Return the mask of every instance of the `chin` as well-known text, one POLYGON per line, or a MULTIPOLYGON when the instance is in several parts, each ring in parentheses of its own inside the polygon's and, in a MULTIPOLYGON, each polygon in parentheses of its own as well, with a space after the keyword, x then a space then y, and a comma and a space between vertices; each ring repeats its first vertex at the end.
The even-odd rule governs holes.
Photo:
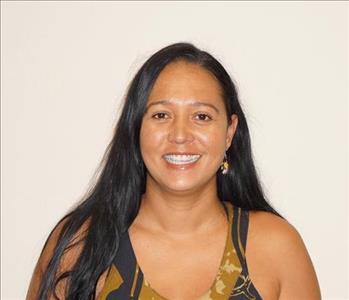
POLYGON ((189 180, 186 178, 176 180, 174 179, 170 181, 162 181, 160 185, 166 190, 174 192, 185 192, 197 189, 200 185, 201 186, 198 181, 190 180, 189 180))

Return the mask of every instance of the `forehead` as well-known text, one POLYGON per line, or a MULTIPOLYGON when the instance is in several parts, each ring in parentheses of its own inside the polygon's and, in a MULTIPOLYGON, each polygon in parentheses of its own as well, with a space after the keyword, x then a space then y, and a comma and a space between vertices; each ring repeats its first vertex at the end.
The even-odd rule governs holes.
POLYGON ((161 100, 177 100, 177 102, 181 100, 186 101, 188 100, 193 101, 193 100, 209 102, 213 103, 218 106, 224 106, 223 98, 221 94, 221 87, 215 76, 202 67, 198 65, 191 63, 181 61, 179 62, 171 63, 163 69, 156 80, 148 99, 148 103, 149 103, 161 100))

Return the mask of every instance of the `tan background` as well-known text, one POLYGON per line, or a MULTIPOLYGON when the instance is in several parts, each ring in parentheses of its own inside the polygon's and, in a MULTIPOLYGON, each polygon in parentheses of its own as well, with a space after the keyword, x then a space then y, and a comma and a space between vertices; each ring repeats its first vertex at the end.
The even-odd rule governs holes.
POLYGON ((347 104, 348 92, 348 4, 344 2, 219 2, 151 2, 26 2, 1 1, 2 147, 2 252, 2 280, 1 299, 23 299, 38 255, 49 232, 57 221, 83 194, 111 136, 120 101, 132 76, 150 54, 171 42, 189 41, 212 52, 226 67, 237 83, 251 131, 254 155, 263 183, 272 202, 300 232, 312 257, 319 279, 324 299, 348 299, 348 142, 347 104))

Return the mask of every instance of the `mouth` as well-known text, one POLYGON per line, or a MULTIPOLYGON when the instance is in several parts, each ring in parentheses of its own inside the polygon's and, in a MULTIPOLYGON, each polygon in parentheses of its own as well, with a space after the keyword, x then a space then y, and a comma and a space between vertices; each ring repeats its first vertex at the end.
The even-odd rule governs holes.
POLYGON ((171 153, 163 156, 163 157, 165 160, 167 162, 172 165, 180 165, 178 166, 192 164, 199 160, 201 156, 200 154, 177 154, 171 153))

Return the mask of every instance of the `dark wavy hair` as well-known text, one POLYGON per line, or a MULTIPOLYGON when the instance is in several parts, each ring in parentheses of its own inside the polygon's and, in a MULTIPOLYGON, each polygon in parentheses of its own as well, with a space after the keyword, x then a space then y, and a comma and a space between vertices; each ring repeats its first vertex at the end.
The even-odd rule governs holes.
POLYGON ((97 281, 101 274, 109 268, 116 256, 119 245, 120 235, 127 230, 137 215, 140 206, 141 196, 145 192, 146 174, 146 168, 141 156, 139 137, 142 119, 150 92, 159 74, 168 64, 178 61, 184 61, 198 65, 212 73, 221 85, 228 120, 230 125, 230 116, 235 113, 238 117, 238 125, 231 145, 227 152, 227 159, 231 167, 225 176, 218 171, 216 178, 219 200, 227 201, 246 210, 268 211, 282 217, 267 201, 262 189, 253 161, 249 130, 245 117, 239 102, 236 88, 230 76, 218 60, 208 53, 199 49, 192 44, 183 42, 170 45, 153 54, 142 66, 134 77, 129 86, 124 101, 122 111, 117 123, 113 137, 107 148, 99 167, 99 175, 92 187, 88 190, 81 201, 62 218, 51 232, 44 246, 44 250, 52 234, 59 224, 63 224, 54 250, 42 278, 38 294, 38 299, 47 299, 48 295, 52 294, 56 295, 55 290, 58 282, 64 279, 68 280, 65 296, 68 300, 94 299, 97 281), (58 268, 63 254, 82 241, 83 246, 77 261, 71 269, 62 274, 58 274, 58 268), (89 225, 80 241, 72 243, 73 238, 87 221, 89 225))

